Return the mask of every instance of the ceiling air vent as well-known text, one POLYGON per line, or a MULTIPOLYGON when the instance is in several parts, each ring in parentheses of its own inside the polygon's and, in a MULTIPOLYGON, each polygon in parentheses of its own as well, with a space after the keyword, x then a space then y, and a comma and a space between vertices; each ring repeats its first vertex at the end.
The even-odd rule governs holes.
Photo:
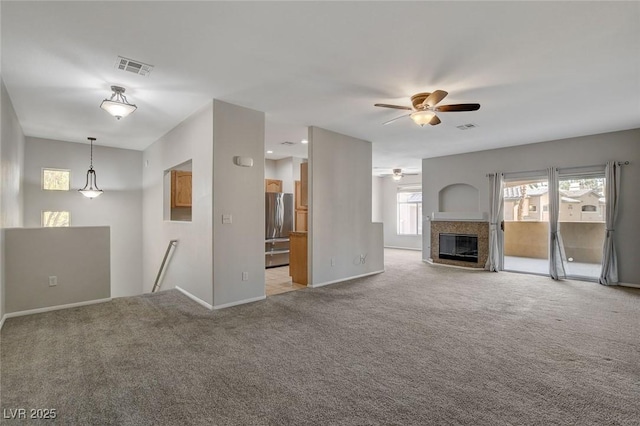
POLYGON ((465 130, 478 127, 478 125, 471 123, 467 123, 469 124, 465 124, 457 126, 456 127, 461 130, 465 130))
POLYGON ((153 70, 154 66, 119 56, 114 67, 120 70, 134 73, 143 76, 148 76, 152 70, 153 70))
POLYGON ((284 145, 295 145, 295 142, 287 141, 285 141, 280 144, 284 145))

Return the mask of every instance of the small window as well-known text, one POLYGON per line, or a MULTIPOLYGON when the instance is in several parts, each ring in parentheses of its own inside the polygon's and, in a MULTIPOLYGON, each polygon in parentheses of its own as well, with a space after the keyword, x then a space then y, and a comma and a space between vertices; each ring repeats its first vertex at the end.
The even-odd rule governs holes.
POLYGON ((536 212, 537 210, 537 206, 535 205, 529 205, 528 211, 529 210, 531 212, 536 212))
POLYGON ((69 191, 70 187, 70 170, 60 169, 55 169, 44 168, 42 171, 42 190, 61 191, 69 191))
POLYGON ((543 212, 547 212, 548 210, 548 205, 543 205, 543 212))
POLYGON ((594 205, 585 205, 581 207, 582 212, 596 212, 597 210, 596 206, 594 205))
POLYGON ((422 195, 421 188, 408 187, 398 188, 397 199, 397 235, 422 235, 422 195))
POLYGON ((70 213, 67 211, 42 211, 42 227, 70 227, 70 213))

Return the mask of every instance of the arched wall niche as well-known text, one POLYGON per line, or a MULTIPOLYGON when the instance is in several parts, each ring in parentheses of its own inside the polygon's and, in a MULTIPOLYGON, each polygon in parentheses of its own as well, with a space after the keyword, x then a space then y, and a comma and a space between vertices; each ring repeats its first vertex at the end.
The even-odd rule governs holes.
POLYGON ((446 186, 439 191, 439 212, 479 212, 479 190, 472 185, 460 183, 457 183, 446 186))

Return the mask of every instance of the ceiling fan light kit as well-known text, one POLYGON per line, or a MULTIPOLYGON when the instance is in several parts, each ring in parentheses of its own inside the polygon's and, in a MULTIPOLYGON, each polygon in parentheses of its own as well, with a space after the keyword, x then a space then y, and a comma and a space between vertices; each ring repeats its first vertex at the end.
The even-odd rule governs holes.
POLYGON ((401 169, 397 168, 398 169, 393 169, 393 173, 392 178, 394 181, 400 181, 403 177, 404 176, 401 169))
POLYGON ((442 123, 435 112, 458 112, 475 111, 480 108, 480 104, 475 103, 463 104, 458 104, 444 105, 436 107, 436 105, 448 95, 447 91, 437 90, 431 93, 425 92, 416 94, 411 97, 412 107, 387 104, 374 104, 374 106, 388 108, 406 110, 411 112, 402 116, 394 118, 382 124, 386 125, 398 119, 409 116, 414 122, 422 127, 427 124, 434 125, 442 123))
POLYGON ((418 125, 422 127, 426 124, 430 124, 431 121, 435 115, 436 114, 429 110, 423 110, 421 111, 417 111, 413 113, 410 114, 410 118, 418 125))
POLYGON ((126 96, 124 94, 125 88, 118 86, 110 86, 113 93, 110 99, 104 99, 99 107, 106 111, 118 120, 131 114, 137 109, 136 105, 128 103, 126 96))

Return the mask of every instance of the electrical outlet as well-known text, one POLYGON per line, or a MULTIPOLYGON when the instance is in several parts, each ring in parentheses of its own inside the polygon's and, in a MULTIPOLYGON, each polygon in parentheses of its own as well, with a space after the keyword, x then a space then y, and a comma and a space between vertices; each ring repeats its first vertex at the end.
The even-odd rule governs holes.
POLYGON ((49 276, 49 286, 57 286, 57 276, 49 276))
POLYGON ((242 281, 248 281, 249 277, 249 273, 247 272, 242 272, 242 281))

